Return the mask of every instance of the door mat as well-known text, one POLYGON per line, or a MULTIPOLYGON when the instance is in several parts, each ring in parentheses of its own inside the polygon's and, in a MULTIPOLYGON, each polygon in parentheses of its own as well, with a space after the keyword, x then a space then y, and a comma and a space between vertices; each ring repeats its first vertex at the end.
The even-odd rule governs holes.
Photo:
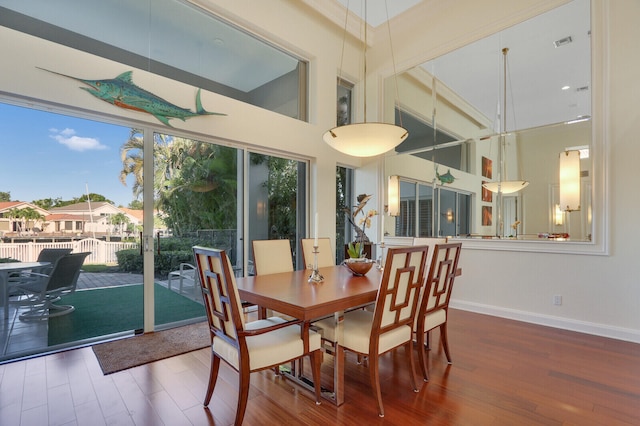
POLYGON ((92 347, 104 375, 110 374, 130 368, 203 348, 209 346, 211 342, 207 321, 166 330, 138 335, 110 342, 98 344, 92 347))

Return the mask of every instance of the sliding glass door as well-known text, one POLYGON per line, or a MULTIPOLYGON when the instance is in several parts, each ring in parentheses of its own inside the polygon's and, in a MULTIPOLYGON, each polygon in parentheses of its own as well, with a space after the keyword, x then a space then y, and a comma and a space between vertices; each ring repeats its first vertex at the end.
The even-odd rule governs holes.
POLYGON ((302 268, 302 257, 299 251, 300 239, 306 235, 307 162, 258 153, 249 153, 247 159, 247 234, 248 238, 247 251, 249 256, 247 274, 254 274, 251 245, 253 240, 278 239, 287 239, 290 243, 294 268, 302 268))

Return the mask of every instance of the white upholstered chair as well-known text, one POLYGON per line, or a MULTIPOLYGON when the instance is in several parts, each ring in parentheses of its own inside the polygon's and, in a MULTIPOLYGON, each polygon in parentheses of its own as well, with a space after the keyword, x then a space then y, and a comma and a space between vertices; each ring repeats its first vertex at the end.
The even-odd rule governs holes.
POLYGON ((415 328, 419 357, 424 380, 428 382, 428 368, 426 356, 426 350, 429 346, 429 332, 439 326, 440 331, 440 338, 448 363, 451 364, 451 358, 448 344, 447 331, 448 309, 452 289, 457 272, 461 248, 461 243, 437 244, 433 251, 432 258, 425 286, 421 296, 420 306, 416 315, 415 328))
MULTIPOLYGON (((404 346, 410 368, 411 381, 414 391, 418 392, 413 351, 413 326, 418 304, 419 293, 424 283, 426 271, 426 259, 429 248, 425 246, 392 247, 388 252, 374 311, 358 309, 345 313, 342 325, 342 338, 338 338, 335 357, 344 357, 344 351, 351 351, 360 356, 367 356, 371 385, 380 416, 384 416, 379 375, 378 357, 383 354, 400 346, 404 346)), ((314 325, 322 329, 323 334, 335 334, 334 320, 331 318, 318 321, 314 325)))
MULTIPOLYGON (((294 270, 290 242, 286 239, 277 239, 273 240, 252 240, 252 246, 254 265, 254 271, 256 275, 275 274, 273 273, 289 272, 294 270)), ((268 316, 272 316, 272 312, 268 312, 265 308, 259 307, 259 318, 264 318, 268 316)))
POLYGON ((246 408, 250 384, 250 373, 274 367, 302 357, 306 355, 310 355, 316 402, 320 403, 321 394, 320 381, 320 369, 322 361, 322 353, 320 349, 320 335, 312 331, 301 332, 302 321, 287 321, 276 317, 250 322, 245 322, 237 287, 231 264, 224 251, 197 246, 193 249, 210 331, 212 352, 209 381, 203 405, 208 405, 213 394, 218 374, 221 359, 238 372, 239 382, 237 410, 234 424, 241 425, 246 408))
MULTIPOLYGON (((331 246, 330 238, 318 238, 318 268, 326 267, 335 265, 335 252, 331 246)), ((301 246, 303 258, 303 263, 306 269, 313 269, 315 259, 314 258, 314 239, 310 238, 305 239, 301 239, 301 246)))

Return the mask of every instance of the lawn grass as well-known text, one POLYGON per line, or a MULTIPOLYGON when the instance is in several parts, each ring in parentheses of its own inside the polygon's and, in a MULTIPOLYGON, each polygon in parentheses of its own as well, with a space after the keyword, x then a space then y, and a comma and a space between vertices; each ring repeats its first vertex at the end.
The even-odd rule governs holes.
POLYGON ((102 264, 88 264, 82 266, 82 270, 85 272, 91 273, 110 272, 116 272, 120 271, 118 266, 102 264))

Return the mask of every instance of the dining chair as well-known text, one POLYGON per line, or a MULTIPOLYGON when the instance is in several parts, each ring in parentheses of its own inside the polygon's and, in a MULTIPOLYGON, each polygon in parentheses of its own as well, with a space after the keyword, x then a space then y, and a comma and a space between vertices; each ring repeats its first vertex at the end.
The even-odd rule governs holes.
POLYGON ((320 349, 320 335, 308 329, 308 324, 299 320, 289 321, 276 317, 250 322, 245 322, 237 287, 231 264, 224 250, 195 246, 193 249, 210 331, 212 352, 209 379, 203 405, 208 406, 217 382, 220 360, 224 360, 230 366, 238 372, 239 379, 238 400, 235 421, 235 425, 241 425, 245 413, 250 385, 250 373, 274 367, 297 359, 306 355, 310 356, 316 403, 320 404, 321 393, 320 380, 320 369, 322 361, 322 353, 320 349))
MULTIPOLYGON (((379 356, 403 345, 409 362, 411 381, 414 391, 418 392, 413 351, 413 326, 417 309, 420 290, 424 283, 426 271, 426 259, 429 248, 425 246, 408 246, 388 249, 382 277, 373 312, 362 309, 345 312, 342 324, 342 335, 337 338, 335 357, 344 357, 347 350, 368 358, 368 365, 371 384, 380 417, 384 417, 384 412, 379 375, 379 356)), ((330 318, 319 321, 313 324, 321 329, 323 333, 336 334, 334 319, 330 318)))
POLYGON ((74 292, 76 288, 81 269, 85 259, 91 252, 65 254, 56 260, 49 275, 33 272, 27 278, 29 283, 20 287, 21 291, 28 297, 24 300, 20 300, 19 304, 29 306, 29 310, 19 315, 19 319, 24 321, 33 320, 42 320, 71 313, 75 310, 74 306, 57 304, 61 297, 74 292), (34 276, 41 277, 41 280, 32 280, 34 276))
MULTIPOLYGON (((254 263, 254 273, 257 275, 271 274, 285 272, 290 272, 294 270, 290 243, 288 239, 276 239, 272 240, 252 240, 252 248, 254 263)), ((259 318, 262 319, 274 314, 263 307, 258 307, 259 318)))
MULTIPOLYGON (((330 238, 318 238, 318 268, 330 266, 335 266, 335 252, 331 246, 330 238)), ((303 264, 306 269, 313 269, 315 260, 314 251, 314 239, 310 238, 303 238, 301 241, 301 246, 303 258, 303 264)))
POLYGON ((426 356, 426 351, 429 347, 430 331, 439 326, 440 332, 440 338, 448 363, 452 363, 448 344, 447 331, 448 307, 454 282, 457 275, 458 263, 461 250, 461 243, 448 243, 446 244, 437 244, 434 249, 430 266, 415 322, 415 331, 420 363, 424 380, 428 382, 428 368, 426 356))

